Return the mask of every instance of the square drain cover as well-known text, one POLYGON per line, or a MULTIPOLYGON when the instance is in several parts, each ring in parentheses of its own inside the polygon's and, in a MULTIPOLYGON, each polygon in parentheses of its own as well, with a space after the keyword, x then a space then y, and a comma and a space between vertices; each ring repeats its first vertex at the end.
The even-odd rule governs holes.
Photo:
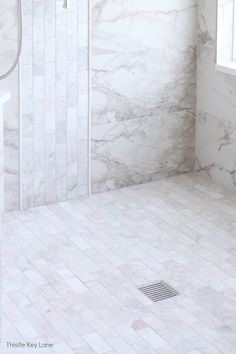
POLYGON ((163 281, 160 281, 160 282, 147 285, 139 288, 140 291, 151 300, 154 302, 155 302, 167 299, 178 295, 178 292, 175 290, 170 286, 163 281))

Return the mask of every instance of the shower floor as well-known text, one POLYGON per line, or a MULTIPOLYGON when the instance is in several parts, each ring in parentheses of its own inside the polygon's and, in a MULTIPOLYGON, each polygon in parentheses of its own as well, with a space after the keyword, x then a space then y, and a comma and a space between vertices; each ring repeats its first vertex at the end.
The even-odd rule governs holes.
MULTIPOLYGON (((236 196, 211 182, 203 174, 191 174, 96 195, 84 201, 70 201, 32 209, 25 211, 12 212, 5 215, 2 270, 3 281, 2 302, 3 352, 7 354, 6 341, 54 344, 54 353, 61 354, 124 353, 197 354, 236 353, 236 196), (178 296, 154 304, 137 290, 139 286, 160 280, 165 281, 179 292, 178 296)), ((48 353, 41 349, 40 353, 48 353)))

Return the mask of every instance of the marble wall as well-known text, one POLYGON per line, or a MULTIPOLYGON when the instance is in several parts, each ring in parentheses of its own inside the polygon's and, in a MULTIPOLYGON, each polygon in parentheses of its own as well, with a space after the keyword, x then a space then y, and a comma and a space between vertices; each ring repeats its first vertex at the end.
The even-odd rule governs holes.
POLYGON ((217 182, 234 191, 236 190, 236 87, 236 81, 235 77, 215 71, 216 33, 217 5, 217 0, 199 0, 199 7, 198 44, 197 106, 196 133, 196 162, 198 170, 204 170, 217 182))
MULTIPOLYGON (((11 96, 10 101, 5 104, 4 109, 4 167, 5 205, 6 209, 19 209, 19 126, 18 122, 19 106, 18 75, 18 66, 9 77, 3 81, 0 81, 0 92, 10 92, 11 96)), ((16 55, 17 47, 17 29, 16 8, 17 0, 0 0, 0 74, 3 73, 9 69, 16 55)))
MULTIPOLYGON (((148 4, 140 0, 91 0, 92 18, 92 190, 97 192, 148 181, 174 174, 191 171, 194 165, 194 131, 196 88, 196 55, 195 30, 197 9, 195 0, 148 0, 148 4)), ((0 90, 11 91, 11 101, 6 105, 4 118, 5 152, 5 204, 7 209, 17 209, 20 205, 20 179, 22 188, 22 202, 25 207, 86 195, 89 187, 88 174, 89 167, 88 154, 89 147, 88 128, 88 0, 70 0, 68 12, 62 8, 63 0, 24 0, 23 48, 21 66, 22 138, 20 142, 19 114, 18 67, 8 79, 0 83, 0 90), (21 180, 20 175, 20 145, 22 149, 21 180)), ((233 190, 236 188, 236 106, 235 102, 236 90, 235 78, 215 71, 216 29, 216 0, 198 0, 198 50, 196 144, 196 165, 198 170, 204 170, 218 182, 233 190)), ((16 0, 0 1, 0 72, 8 68, 14 57, 17 43, 16 20, 16 0)))
MULTIPOLYGON (((70 0, 68 10, 63 8, 64 0, 23 0, 23 45, 20 65, 10 77, 0 83, 2 89, 11 92, 11 100, 6 107, 4 117, 5 125, 4 129, 5 141, 5 205, 7 210, 17 209, 21 206, 25 208, 87 195, 89 190, 89 107, 88 102, 89 60, 88 51, 89 11, 88 0, 70 0)), ((0 32, 0 70, 5 71, 13 60, 16 53, 17 39, 16 0, 0 1, 0 17, 1 21, 0 32)))
POLYGON ((197 5, 195 0, 147 0, 92 0, 92 162, 92 188, 93 192, 109 190, 129 185, 151 181, 158 178, 191 171, 194 167, 194 138, 196 87, 196 31, 197 5))
POLYGON ((88 0, 70 0, 68 9, 63 8, 63 0, 52 0, 34 1, 23 2, 23 46, 21 60, 21 99, 22 121, 22 203, 24 208, 70 199, 88 194, 88 148, 89 144, 88 136, 88 0))

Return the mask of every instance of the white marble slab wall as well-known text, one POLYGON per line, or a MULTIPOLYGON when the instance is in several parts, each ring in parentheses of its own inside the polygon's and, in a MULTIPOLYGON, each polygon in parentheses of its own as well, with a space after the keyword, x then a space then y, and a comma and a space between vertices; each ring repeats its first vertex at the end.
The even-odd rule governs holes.
POLYGON ((196 137, 196 159, 197 169, 206 171, 216 182, 220 183, 233 191, 236 191, 236 107, 235 103, 236 91, 236 81, 235 77, 215 71, 216 34, 217 4, 217 0, 199 0, 198 53, 197 106, 196 137))
MULTIPOLYGON (((19 131, 18 118, 19 106, 18 73, 18 66, 10 76, 10 77, 0 82, 0 92, 10 92, 11 96, 10 101, 5 104, 4 109, 4 172, 5 208, 8 210, 19 208, 19 131)), ((15 57, 17 49, 17 41, 16 0, 0 0, 0 74, 3 73, 9 69, 15 57)))
POLYGON ((88 0, 70 0, 68 9, 63 8, 64 0, 47 0, 39 1, 25 0, 23 8, 23 47, 21 65, 21 92, 22 114, 22 199, 24 208, 83 196, 88 194, 88 66, 88 0))
POLYGON ((158 178, 191 171, 194 167, 194 137, 196 88, 196 25, 197 11, 196 0, 150 0, 146 1, 140 0, 92 0, 92 162, 92 191, 96 192, 113 189, 128 185, 150 181, 158 178))

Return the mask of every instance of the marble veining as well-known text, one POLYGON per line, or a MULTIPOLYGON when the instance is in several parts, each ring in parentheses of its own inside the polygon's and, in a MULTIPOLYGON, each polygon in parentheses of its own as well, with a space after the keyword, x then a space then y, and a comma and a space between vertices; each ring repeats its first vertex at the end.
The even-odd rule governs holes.
MULTIPOLYGON (((148 9, 142 1, 109 1, 93 0, 92 8, 92 190, 96 192, 154 180, 158 178, 191 171, 194 164, 194 140, 196 141, 196 168, 205 170, 217 181, 235 191, 235 145, 236 87, 234 78, 215 71, 216 1, 199 0, 198 17, 198 71, 196 139, 194 139, 195 128, 196 44, 195 31, 197 7, 195 1, 177 0, 173 2, 150 1, 148 9)), ((4 88, 11 92, 11 102, 6 105, 4 117, 5 127, 5 204, 8 209, 19 208, 19 144, 22 143, 23 155, 23 203, 25 207, 71 198, 87 193, 88 187, 88 84, 88 38, 85 28, 89 17, 84 18, 88 4, 85 0, 79 2, 80 10, 76 9, 78 2, 72 1, 67 16, 62 10, 62 1, 37 1, 24 3, 24 42, 21 65, 22 75, 21 89, 23 140, 19 143, 18 108, 18 69, 4 84, 4 88)), ((0 65, 2 71, 10 62, 16 49, 15 4, 12 0, 6 3, 6 9, 0 13, 1 17, 10 21, 1 22, 1 38, 7 50, 1 46, 0 65)))
POLYGON ((196 130, 196 168, 199 170, 205 170, 214 180, 230 189, 235 192, 236 186, 236 123, 235 119, 236 115, 236 105, 235 101, 236 93, 236 86, 234 77, 215 71, 216 29, 216 19, 217 1, 201 0, 199 4, 198 35, 198 55, 197 64, 198 68, 197 87, 197 107, 196 130))
POLYGON ((196 67, 196 1, 184 1, 180 0, 171 2, 155 1, 149 1, 148 5, 141 1, 111 1, 93 0, 92 5, 92 188, 93 192, 108 190, 123 186, 154 180, 161 177, 193 170, 194 150, 194 138, 196 67))

